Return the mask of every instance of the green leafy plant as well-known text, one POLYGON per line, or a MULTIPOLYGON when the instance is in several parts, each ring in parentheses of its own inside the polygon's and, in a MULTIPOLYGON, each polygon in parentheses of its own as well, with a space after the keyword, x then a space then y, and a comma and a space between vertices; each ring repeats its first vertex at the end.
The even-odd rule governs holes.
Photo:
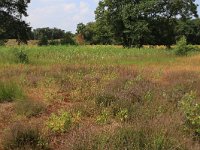
POLYGON ((182 56, 187 55, 188 55, 188 52, 193 51, 197 51, 197 48, 192 45, 188 45, 187 42, 186 38, 184 35, 181 39, 180 37, 180 40, 177 41, 176 46, 176 55, 182 56))
POLYGON ((188 128, 193 130, 194 131, 196 135, 200 136, 200 104, 195 104, 194 101, 196 98, 196 93, 192 91, 189 93, 185 94, 185 95, 180 102, 180 106, 184 113, 186 118, 186 122, 185 120, 186 125, 188 128))
POLYGON ((16 53, 17 61, 17 62, 25 64, 29 63, 29 59, 27 54, 21 50, 20 52, 16 53))
POLYGON ((121 109, 117 114, 117 118, 121 119, 119 120, 123 122, 127 120, 128 118, 128 109, 121 109))
POLYGON ((61 132, 61 133, 65 132, 69 130, 72 124, 72 117, 69 112, 61 111, 60 110, 59 114, 55 114, 53 113, 50 117, 47 123, 48 128, 52 130, 54 132, 61 132))
POLYGON ((18 99, 22 99, 24 98, 24 94, 21 88, 16 83, 12 82, 0 82, 0 103, 5 102, 11 102, 18 99))
POLYGON ((97 116, 96 123, 101 125, 106 124, 109 122, 109 112, 107 110, 103 110, 99 116, 97 116))

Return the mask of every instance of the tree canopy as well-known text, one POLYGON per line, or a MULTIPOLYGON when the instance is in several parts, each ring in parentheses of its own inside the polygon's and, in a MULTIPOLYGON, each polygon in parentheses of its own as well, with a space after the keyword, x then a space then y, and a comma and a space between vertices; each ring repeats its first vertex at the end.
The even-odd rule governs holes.
POLYGON ((197 5, 195 4, 195 0, 101 0, 98 7, 96 11, 96 17, 98 22, 106 22, 111 29, 115 38, 119 41, 121 41, 124 46, 140 46, 144 44, 162 44, 168 46, 172 45, 175 41, 175 28, 178 19, 187 20, 193 17, 198 17, 197 12, 197 5))
POLYGON ((18 40, 18 42, 20 42, 27 43, 27 39, 28 39, 31 28, 29 26, 26 22, 22 20, 23 17, 27 17, 28 16, 27 11, 28 4, 30 3, 30 0, 1 0, 0 3, 0 22, 1 20, 0 27, 0 39, 14 38, 18 40))

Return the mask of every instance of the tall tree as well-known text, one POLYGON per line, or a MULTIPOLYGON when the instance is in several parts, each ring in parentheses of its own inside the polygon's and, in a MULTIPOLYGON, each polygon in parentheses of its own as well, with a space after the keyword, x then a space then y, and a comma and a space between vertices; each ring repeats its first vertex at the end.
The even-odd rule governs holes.
POLYGON ((59 39, 64 38, 65 34, 65 31, 61 29, 55 28, 51 28, 48 27, 44 28, 38 28, 33 30, 34 39, 38 40, 39 39, 43 36, 46 36, 48 40, 59 39))
POLYGON ((102 11, 96 11, 96 16, 101 16, 97 18, 104 18, 103 15, 106 15, 107 21, 113 32, 115 37, 122 41, 123 45, 128 46, 133 46, 138 45, 140 46, 147 43, 152 44, 159 44, 157 43, 163 44, 169 46, 175 42, 175 27, 177 18, 187 19, 191 17, 197 17, 197 5, 195 4, 195 0, 101 0, 97 9, 98 10, 101 8, 102 11))
POLYGON ((31 29, 28 24, 24 21, 22 19, 23 17, 27 17, 28 16, 27 11, 28 3, 30 3, 30 0, 1 0, 0 3, 0 22, 1 20, 0 27, 0 39, 12 38, 16 38, 18 40, 19 44, 20 42, 27 43, 28 37, 29 39, 29 34, 31 29))

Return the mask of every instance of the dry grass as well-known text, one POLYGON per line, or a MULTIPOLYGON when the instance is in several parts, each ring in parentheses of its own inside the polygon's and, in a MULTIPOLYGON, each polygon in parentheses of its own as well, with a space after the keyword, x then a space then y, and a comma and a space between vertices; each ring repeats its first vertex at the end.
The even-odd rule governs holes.
MULTIPOLYGON (((53 64, 52 63, 38 64, 20 64, 3 62, 0 66, 0 80, 6 81, 11 81, 21 86, 27 98, 39 104, 43 104, 46 108, 36 115, 30 116, 23 115, 15 111, 16 102, 0 104, 0 125, 1 129, 0 136, 0 141, 3 141, 3 135, 7 133, 7 129, 11 127, 17 122, 40 125, 39 132, 49 139, 49 146, 53 149, 122 149, 129 148, 132 143, 136 150, 140 148, 153 149, 158 150, 160 145, 162 149, 179 149, 198 150, 200 145, 199 142, 199 137, 195 137, 194 133, 190 130, 186 130, 184 113, 179 107, 179 102, 183 96, 191 91, 196 91, 197 95, 196 103, 200 103, 200 90, 199 86, 200 76, 199 71, 200 67, 197 62, 200 61, 200 56, 189 56, 185 58, 175 58, 176 61, 167 63, 162 61, 145 62, 144 65, 134 63, 130 64, 115 64, 115 62, 108 64, 93 63, 81 64, 81 59, 77 56, 80 62, 75 64, 69 63, 65 64, 57 62, 53 64), (53 132, 47 128, 47 122, 52 113, 59 113, 61 110, 69 112, 72 117, 72 124, 69 130, 63 133, 57 133, 53 132), (107 112, 108 117, 108 121, 103 124, 98 124, 97 119, 103 111, 107 112), (137 142, 134 140, 143 142, 141 144, 148 145, 148 147, 138 147, 137 142), (127 137, 129 140, 128 145, 124 145, 123 142, 127 137), (134 134, 129 135, 129 131, 134 134), (126 113, 123 114, 124 109, 126 113)), ((122 56, 117 54, 111 55, 107 57, 120 61, 120 57, 124 58, 125 54, 122 56)), ((152 55, 157 55, 156 54, 143 54, 146 59, 152 55)), ((63 55, 69 55, 63 52, 63 55)), ((90 55, 86 57, 90 59, 90 55)), ((94 47, 89 48, 94 49, 94 47)))

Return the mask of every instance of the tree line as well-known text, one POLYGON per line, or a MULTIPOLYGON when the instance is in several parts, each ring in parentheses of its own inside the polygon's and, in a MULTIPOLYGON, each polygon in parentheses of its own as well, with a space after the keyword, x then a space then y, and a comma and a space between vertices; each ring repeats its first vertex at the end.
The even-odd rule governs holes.
POLYGON ((0 25, 0 39, 16 38, 20 42, 26 43, 27 39, 44 40, 51 40, 52 44, 57 39, 61 39, 64 43, 73 44, 77 42, 81 44, 113 44, 122 45, 126 47, 141 47, 144 45, 164 45, 170 48, 171 45, 175 44, 180 37, 185 36, 187 40, 190 44, 200 44, 200 20, 198 17, 197 8, 198 6, 195 2, 195 0, 100 0, 99 4, 95 11, 95 21, 86 24, 80 23, 77 26, 76 33, 66 32, 64 30, 56 28, 39 28, 31 31, 31 27, 27 23, 22 20, 22 16, 27 16, 26 10, 31 0, 0 0, 0 20, 4 20, 0 25))

